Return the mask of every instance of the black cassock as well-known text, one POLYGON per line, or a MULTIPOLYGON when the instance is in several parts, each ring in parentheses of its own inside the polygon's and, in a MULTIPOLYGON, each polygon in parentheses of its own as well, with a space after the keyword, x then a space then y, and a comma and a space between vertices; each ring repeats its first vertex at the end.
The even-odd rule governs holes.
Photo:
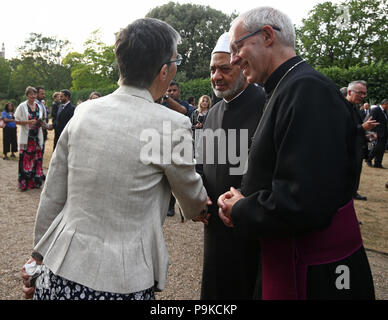
MULTIPOLYGON (((250 149, 248 170, 243 179, 242 192, 246 198, 240 200, 233 207, 231 213, 235 231, 243 237, 249 237, 252 242, 262 242, 262 251, 264 252, 263 240, 292 241, 329 228, 338 209, 351 202, 356 173, 355 153, 356 125, 352 118, 352 111, 332 81, 317 72, 305 62, 295 65, 303 59, 294 57, 283 64, 272 74, 265 84, 265 89, 269 96, 273 95, 264 112, 250 149)), ((334 262, 308 266, 305 282, 306 299, 374 299, 373 281, 368 261, 360 238, 358 249, 343 259, 334 262), (350 272, 350 287, 343 287, 337 284, 343 268, 350 272)), ((342 232, 338 232, 330 238, 335 240, 342 232)), ((270 285, 276 285, 276 276, 270 285)), ((298 260, 298 251, 294 258, 298 260)), ((276 258, 277 252, 271 254, 276 258)))
MULTIPOLYGON (((234 167, 244 167, 246 161, 232 165, 228 156, 229 149, 218 148, 218 140, 215 139, 214 150, 204 150, 203 181, 209 196, 214 204, 208 209, 211 214, 209 225, 204 227, 204 256, 201 299, 252 299, 260 266, 260 243, 248 241, 237 236, 234 229, 226 227, 219 218, 217 200, 220 195, 229 190, 231 186, 240 188, 242 173, 237 175, 231 175, 229 168, 234 167), (214 164, 209 163, 209 153, 214 152, 214 164), (221 152, 225 153, 226 163, 222 164, 221 152)), ((228 146, 228 140, 234 140, 234 136, 228 136, 228 129, 236 129, 236 150, 240 150, 240 129, 248 129, 248 147, 250 146, 251 140, 261 116, 265 100, 265 93, 261 87, 251 84, 238 96, 227 104, 223 99, 210 109, 203 130, 210 129, 214 131, 221 128, 226 134, 226 146, 228 146)), ((241 156, 239 151, 236 156, 241 156)))

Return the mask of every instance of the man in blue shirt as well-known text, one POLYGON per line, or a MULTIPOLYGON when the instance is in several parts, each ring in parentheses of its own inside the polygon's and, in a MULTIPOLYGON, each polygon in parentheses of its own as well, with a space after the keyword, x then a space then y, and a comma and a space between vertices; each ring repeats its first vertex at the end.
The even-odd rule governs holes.
POLYGON ((177 82, 173 81, 171 81, 167 93, 163 98, 164 102, 162 104, 187 116, 190 117, 194 109, 189 103, 183 100, 180 100, 180 97, 181 91, 177 82), (179 105, 176 104, 178 103, 179 105))

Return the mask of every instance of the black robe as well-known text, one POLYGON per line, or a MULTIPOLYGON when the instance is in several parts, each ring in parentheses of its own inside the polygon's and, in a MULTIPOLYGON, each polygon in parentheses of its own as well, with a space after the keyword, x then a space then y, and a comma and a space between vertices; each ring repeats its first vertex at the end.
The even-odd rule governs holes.
POLYGON ((354 186, 353 197, 357 194, 359 186, 362 169, 362 165, 363 159, 367 159, 368 149, 367 141, 366 137, 366 133, 362 126, 363 122, 363 118, 357 105, 354 105, 347 101, 348 104, 353 112, 352 113, 353 119, 357 126, 356 141, 355 139, 356 147, 355 145, 356 151, 355 153, 356 157, 356 167, 357 165, 356 173, 356 177, 354 186))
MULTIPOLYGON (((208 226, 204 226, 204 258, 201 295, 201 299, 252 299, 256 280, 260 266, 260 247, 258 242, 247 242, 237 236, 233 229, 226 227, 219 218, 217 200, 220 195, 229 190, 231 186, 240 188, 242 175, 231 175, 229 169, 234 166, 239 168, 240 164, 231 165, 226 156, 226 164, 219 164, 219 151, 215 142, 214 155, 215 153, 214 164, 209 163, 206 159, 208 155, 204 149, 203 181, 209 196, 214 204, 208 210, 212 214, 208 226)), ((203 130, 209 129, 216 130, 222 127, 227 133, 227 129, 237 129, 236 150, 240 150, 240 143, 239 129, 248 129, 248 146, 250 145, 253 134, 261 117, 265 99, 265 94, 262 88, 255 85, 250 85, 237 97, 228 103, 223 100, 219 102, 210 109, 203 130)))
MULTIPOLYGON (((333 82, 303 62, 288 73, 274 93, 274 89, 290 68, 300 61, 301 57, 294 57, 283 64, 273 73, 265 84, 265 89, 268 94, 273 96, 266 108, 254 137, 250 151, 248 169, 242 181, 242 192, 246 198, 240 200, 233 206, 231 214, 235 230, 242 237, 249 237, 253 243, 265 238, 292 239, 326 229, 330 224, 335 213, 352 199, 356 169, 355 154, 356 125, 352 117, 352 111, 333 82)), ((306 285, 307 299, 374 299, 373 281, 368 261, 363 246, 361 248, 343 260, 327 264, 308 267, 306 285), (339 276, 336 272, 337 266, 346 265, 350 271, 350 289, 340 290, 335 286, 339 276)))

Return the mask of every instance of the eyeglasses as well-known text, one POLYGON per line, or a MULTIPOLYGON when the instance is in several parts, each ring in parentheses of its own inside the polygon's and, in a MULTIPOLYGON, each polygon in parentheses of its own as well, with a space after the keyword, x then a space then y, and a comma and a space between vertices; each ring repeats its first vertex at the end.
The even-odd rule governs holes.
POLYGON ((356 94, 361 96, 362 95, 367 96, 367 92, 361 91, 350 90, 355 93, 356 93, 356 94))
MULTIPOLYGON (((232 47, 232 53, 231 51, 232 56, 238 55, 239 51, 239 48, 240 50, 242 46, 238 47, 237 44, 261 32, 262 32, 263 29, 262 28, 249 34, 233 42, 232 47)), ((273 29, 280 32, 281 30, 280 28, 276 26, 270 25, 273 29)))
POLYGON ((177 54, 176 59, 176 60, 165 62, 167 63, 163 63, 163 65, 166 64, 174 63, 175 62, 178 67, 181 63, 183 59, 183 58, 181 54, 177 54))

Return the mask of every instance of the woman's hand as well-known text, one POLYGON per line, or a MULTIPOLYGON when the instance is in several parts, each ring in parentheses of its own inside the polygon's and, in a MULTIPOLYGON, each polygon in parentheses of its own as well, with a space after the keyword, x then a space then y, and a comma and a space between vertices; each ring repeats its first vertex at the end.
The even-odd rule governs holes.
POLYGON ((26 264, 30 264, 34 262, 35 261, 37 265, 41 265, 43 263, 42 262, 33 258, 30 258, 23 267, 21 271, 21 275, 23 280, 23 285, 22 290, 24 294, 24 298, 27 299, 32 299, 35 291, 35 286, 30 284, 32 283, 29 281, 31 280, 31 276, 27 274, 25 267, 26 264))
MULTIPOLYGON (((201 222, 205 224, 206 225, 208 225, 209 217, 210 219, 211 214, 206 211, 196 217, 191 220, 194 222, 201 222)), ((207 206, 211 206, 212 204, 211 198, 207 197, 207 206)))

